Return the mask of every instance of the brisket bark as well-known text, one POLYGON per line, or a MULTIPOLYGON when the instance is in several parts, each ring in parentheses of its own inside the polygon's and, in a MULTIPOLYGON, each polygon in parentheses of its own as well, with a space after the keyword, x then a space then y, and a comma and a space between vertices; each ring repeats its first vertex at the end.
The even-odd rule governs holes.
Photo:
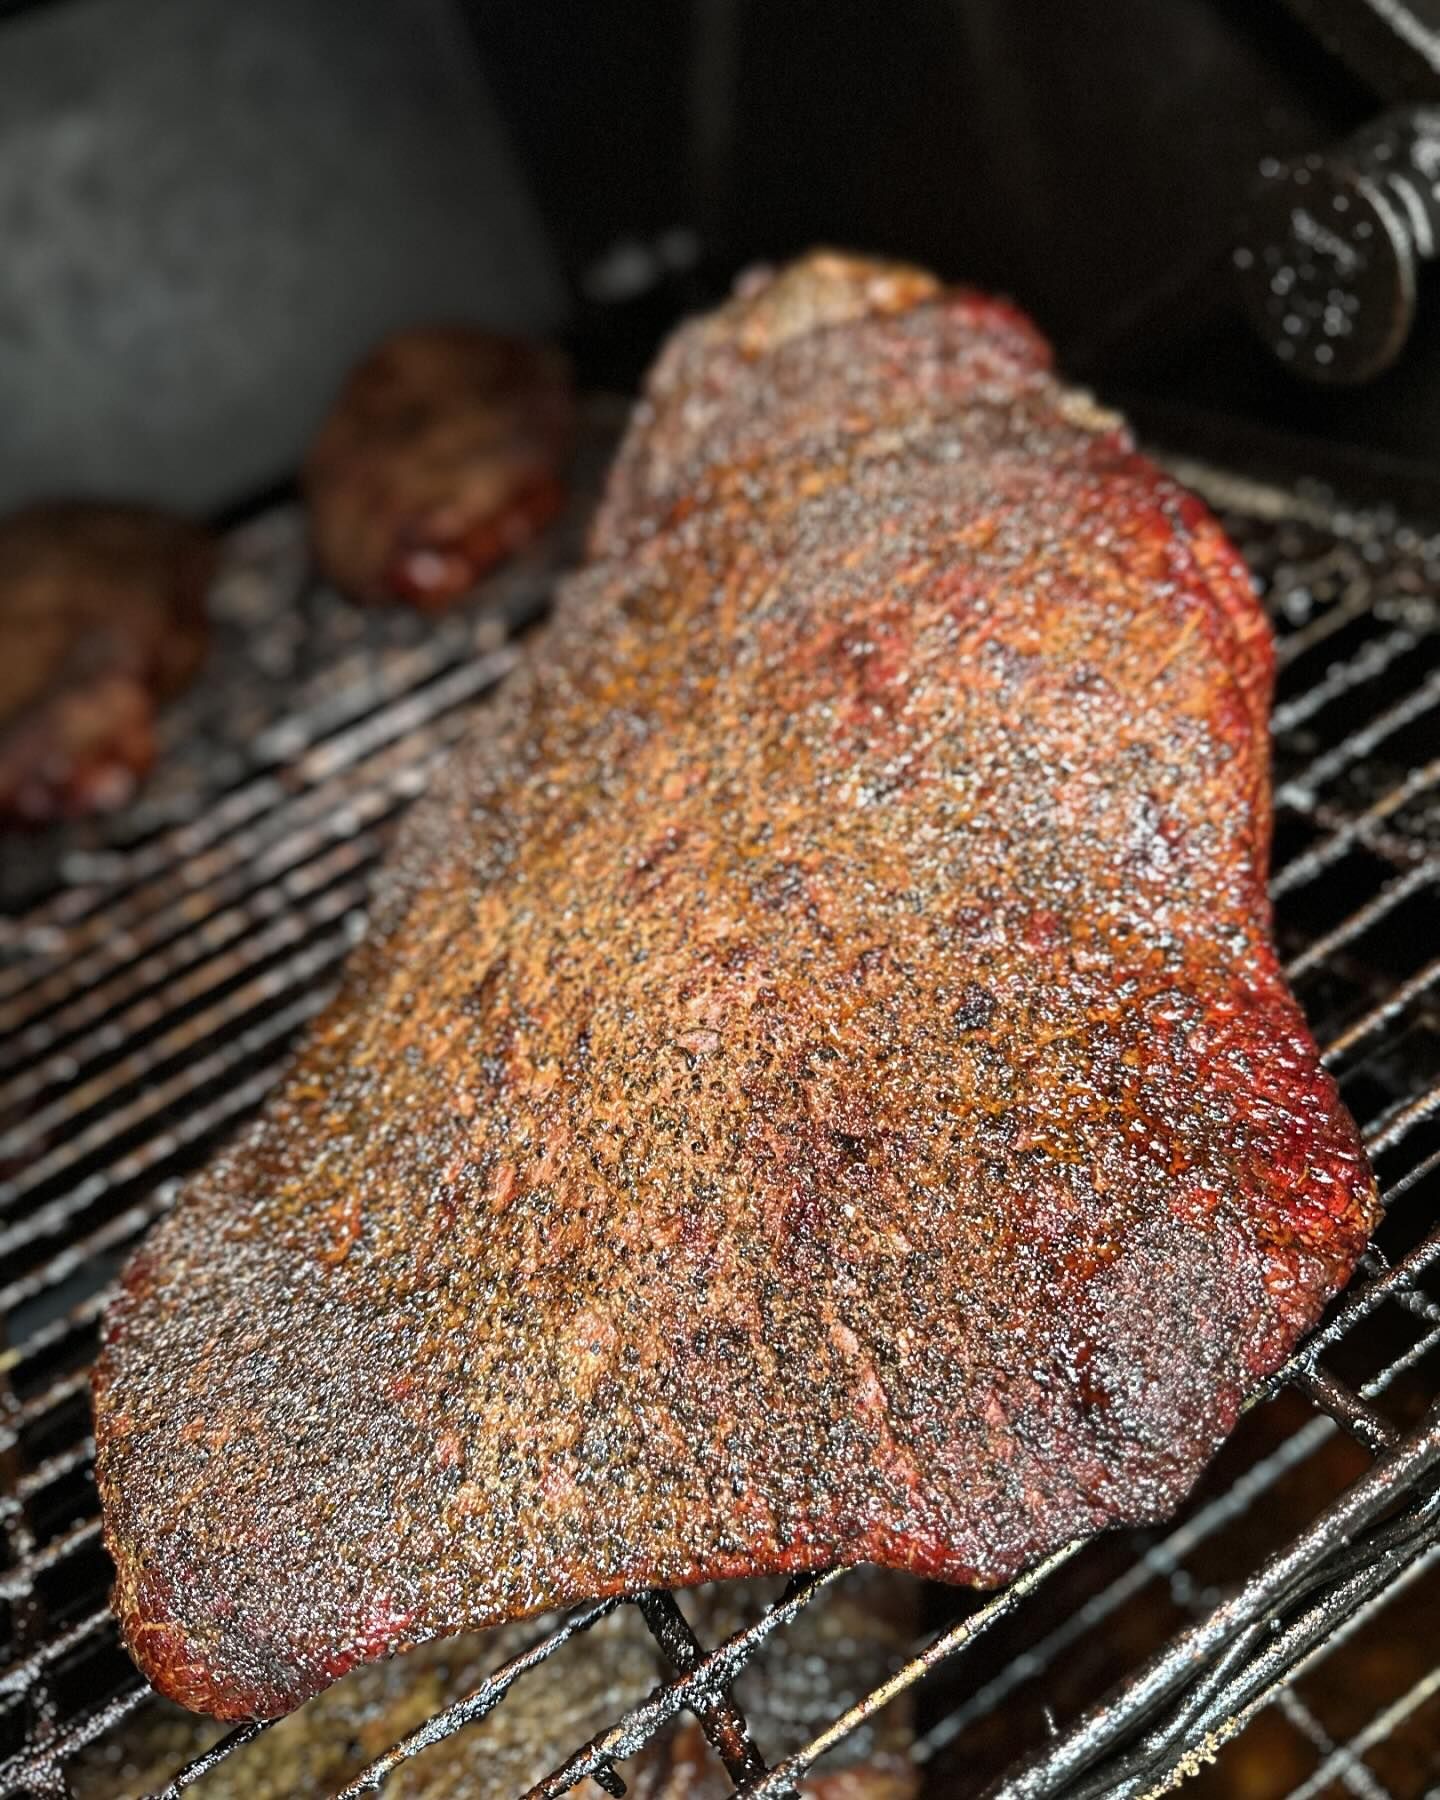
POLYGON ((1168 1513, 1230 1427, 1245 1391, 1279 1363, 1349 1274, 1376 1211, 1365 1154, 1276 964, 1267 899, 1269 632, 1241 564, 1206 510, 1135 452, 1120 422, 1053 378, 1045 345, 1011 308, 910 271, 823 255, 758 279, 666 347, 621 453, 585 570, 567 583, 546 639, 416 810, 381 879, 371 933, 265 1114, 201 1175, 128 1267, 97 1376, 99 1475, 126 1642, 164 1693, 222 1717, 283 1712, 361 1660, 588 1596, 867 1560, 957 1582, 994 1583, 1075 1535, 1168 1513))

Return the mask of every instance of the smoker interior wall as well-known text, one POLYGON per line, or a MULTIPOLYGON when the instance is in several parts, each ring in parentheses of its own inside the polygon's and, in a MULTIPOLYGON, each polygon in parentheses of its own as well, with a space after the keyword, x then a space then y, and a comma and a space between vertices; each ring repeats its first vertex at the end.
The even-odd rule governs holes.
POLYGON ((570 326, 588 380, 632 382, 677 311, 711 300, 737 267, 826 240, 906 255, 1017 296, 1054 336, 1065 364, 1149 418, 1147 399, 1193 419, 1196 408, 1440 468, 1440 292, 1423 291, 1415 340, 1397 370, 1352 393, 1305 388, 1255 343, 1215 279, 1248 181, 1260 158, 1331 146, 1384 104, 1324 52, 1277 0, 1109 0, 1102 6, 1023 0, 332 0, 33 0, 15 17, 0 3, 0 506, 45 490, 119 492, 201 507, 232 502, 286 474, 343 366, 377 333, 408 320, 452 314, 541 331, 570 326), (662 243, 678 231, 700 255, 624 305, 598 304, 595 271, 628 246, 662 243), (1172 289, 1189 297, 1143 332, 1131 325, 1172 289))
POLYGON ((128 495, 199 508, 230 501, 287 473, 342 370, 376 335, 404 321, 450 315, 545 331, 562 322, 565 298, 523 175, 450 0, 70 0, 0 24, 0 506, 50 491, 128 495))
MULTIPOLYGON (((742 265, 824 240, 896 253, 1013 294, 1046 326, 1068 367, 1128 401, 1144 421, 1213 415, 1355 451, 1354 470, 1392 479, 1381 454, 1440 467, 1440 293, 1425 293, 1412 346, 1395 371, 1357 391, 1318 390, 1292 378, 1254 338, 1231 299, 1224 276, 1237 217, 1260 159, 1328 148, 1373 117, 1392 99, 1344 69, 1278 0, 1110 0, 1102 7, 1023 0, 685 0, 661 9, 620 0, 461 0, 536 187, 563 267, 582 291, 587 270, 615 241, 646 238, 678 222, 696 225, 711 294, 742 265)), ((666 318, 660 305, 636 340, 638 369, 666 318)))
POLYGON ((1260 158, 1322 147, 1375 110, 1375 103, 1326 57, 1275 0, 1107 0, 1105 5, 1056 5, 1051 0, 791 0, 785 5, 750 0, 746 10, 728 227, 747 249, 773 250, 809 235, 853 237, 925 257, 948 273, 1009 289, 1064 348, 1094 339, 1142 295, 1209 246, 1226 244, 1233 213, 1260 158))
MULTIPOLYGON (((1382 111, 1395 97, 1367 87, 1329 55, 1278 0, 1107 0, 1105 5, 1059 5, 1047 0, 733 0, 741 19, 730 179, 712 236, 738 262, 819 238, 883 247, 1015 295, 1054 338, 1065 365, 1128 403, 1140 420, 1192 442, 1198 415, 1312 441, 1314 467, 1330 460, 1343 484, 1395 483, 1414 464, 1416 496, 1440 484, 1440 274, 1423 272, 1417 326, 1401 361, 1377 381, 1351 390, 1316 388, 1292 377, 1254 337, 1228 292, 1226 261, 1248 186, 1261 159, 1327 150, 1382 111)), ((1213 453, 1245 454, 1228 430, 1213 453)))

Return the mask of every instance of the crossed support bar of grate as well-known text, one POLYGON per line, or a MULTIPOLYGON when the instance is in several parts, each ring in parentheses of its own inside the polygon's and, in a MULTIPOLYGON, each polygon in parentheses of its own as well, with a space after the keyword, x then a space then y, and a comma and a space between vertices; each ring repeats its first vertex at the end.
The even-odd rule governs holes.
MULTIPOLYGON (((74 856, 58 887, 8 930, 15 960, 0 972, 0 1003, 14 1018, 25 1065, 2 1098, 0 1158, 42 1142, 0 1203, 0 1260, 19 1271, 0 1288, 11 1344, 0 1368, 40 1369, 92 1332, 105 1300, 105 1274, 172 1198, 171 1171, 188 1165, 270 1086, 290 1033, 321 1004, 344 951, 385 826, 465 723, 464 705, 503 676, 517 654, 504 632, 463 630, 388 651, 380 676, 328 688, 310 710, 278 717, 247 772, 208 808, 118 849, 74 856), (86 1291, 57 1310, 77 1279, 86 1291)), ((1422 1286, 1440 1267, 1440 1232, 1390 1259, 1372 1250, 1360 1285, 1257 1401, 1290 1384, 1319 1410, 1306 1426, 1156 1542, 1024 1654, 987 1675, 919 1741, 925 1758, 1106 1620, 1127 1596, 1229 1522, 1338 1425, 1372 1458, 1367 1474, 1236 1590, 1206 1607, 1145 1666, 989 1790, 996 1800, 1156 1793, 1280 1695, 1323 1749, 1310 1794, 1430 1694, 1422 1680, 1348 1743, 1331 1744, 1287 1684, 1440 1554, 1440 1415, 1401 1435, 1375 1402, 1440 1345, 1440 1308, 1422 1286), (1412 1314, 1418 1338, 1355 1387, 1321 1361, 1377 1310, 1392 1303, 1412 1314)), ((1440 628, 1422 605, 1377 610, 1385 568, 1357 581, 1349 557, 1338 593, 1295 620, 1280 641, 1282 667, 1326 666, 1277 707, 1276 729, 1304 752, 1282 756, 1277 804, 1307 835, 1272 883, 1282 913, 1361 851, 1387 872, 1342 918, 1313 933, 1289 965, 1293 980, 1322 979, 1440 882, 1440 852, 1406 817, 1435 799, 1440 759, 1412 759, 1361 801, 1337 793, 1440 711, 1440 672, 1428 665, 1440 628), (1346 729, 1316 736, 1335 711, 1346 729)), ((697 1715, 743 1796, 779 1800, 823 1754, 906 1687, 980 1643, 1078 1553, 1072 1545, 970 1610, 795 1754, 767 1770, 729 1691, 764 1642, 844 1575, 801 1579, 758 1621, 706 1652, 669 1595, 634 1597, 675 1674, 534 1788, 525 1800, 566 1794, 587 1776, 620 1792, 618 1766, 684 1710, 697 1715)), ((68 1658, 113 1628, 103 1605, 55 1630, 40 1597, 46 1578, 99 1547, 94 1511, 42 1544, 26 1524, 30 1498, 87 1470, 91 1447, 84 1435, 28 1467, 14 1453, 25 1433, 85 1395, 86 1369, 68 1366, 7 1400, 0 1444, 11 1566, 0 1569, 0 1601, 12 1607, 21 1656, 0 1675, 0 1702, 29 1692, 35 1721, 25 1746, 0 1764, 0 1792, 64 1793, 63 1763, 145 1701, 136 1684, 103 1707, 68 1709, 55 1698, 54 1678, 68 1658)), ((377 1791, 401 1761, 491 1711, 525 1675, 624 1601, 581 1608, 353 1778, 336 1799, 377 1791)), ((1440 1080, 1373 1107, 1367 1137, 1393 1211, 1439 1168, 1440 1080)), ((1368 1003, 1330 1035, 1325 1058, 1339 1073, 1384 1044, 1440 983, 1440 958, 1367 986, 1368 1003)), ((1264 561, 1282 602, 1326 572, 1326 550, 1276 576, 1275 521, 1240 504, 1237 536, 1264 561)), ((177 1775, 163 1793, 181 1794, 264 1726, 243 1726, 177 1775)))

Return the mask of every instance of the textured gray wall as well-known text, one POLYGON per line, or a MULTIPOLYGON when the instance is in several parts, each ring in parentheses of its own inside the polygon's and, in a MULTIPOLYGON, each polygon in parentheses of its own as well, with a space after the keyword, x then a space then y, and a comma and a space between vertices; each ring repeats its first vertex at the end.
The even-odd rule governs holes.
POLYGON ((449 316, 544 331, 560 321, 564 297, 518 167, 447 0, 77 0, 0 25, 0 507, 50 492, 125 495, 207 509, 286 475, 346 364, 381 332, 399 324, 449 316))

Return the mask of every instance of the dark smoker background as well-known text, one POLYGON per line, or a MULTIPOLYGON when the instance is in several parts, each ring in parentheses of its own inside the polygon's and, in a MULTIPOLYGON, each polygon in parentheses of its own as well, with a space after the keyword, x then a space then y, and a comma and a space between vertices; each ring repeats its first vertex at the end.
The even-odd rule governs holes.
POLYGON ((716 293, 739 265, 824 240, 892 251, 1012 293, 1055 337, 1066 365, 1127 401, 1160 432, 1193 440, 1216 431, 1265 459, 1251 426, 1379 453, 1428 470, 1440 462, 1440 326, 1422 291, 1415 334, 1398 366, 1365 387, 1317 390, 1290 377, 1236 312, 1224 277, 1237 214, 1260 159, 1327 149, 1403 94, 1426 99, 1426 74, 1333 52, 1289 10, 1363 14, 1365 0, 1110 0, 1098 7, 1039 0, 585 0, 25 0, 0 9, 0 505, 60 487, 207 508, 234 506, 290 476, 306 430, 346 365, 384 329, 438 313, 572 336, 593 379, 630 381, 675 312, 716 293))

